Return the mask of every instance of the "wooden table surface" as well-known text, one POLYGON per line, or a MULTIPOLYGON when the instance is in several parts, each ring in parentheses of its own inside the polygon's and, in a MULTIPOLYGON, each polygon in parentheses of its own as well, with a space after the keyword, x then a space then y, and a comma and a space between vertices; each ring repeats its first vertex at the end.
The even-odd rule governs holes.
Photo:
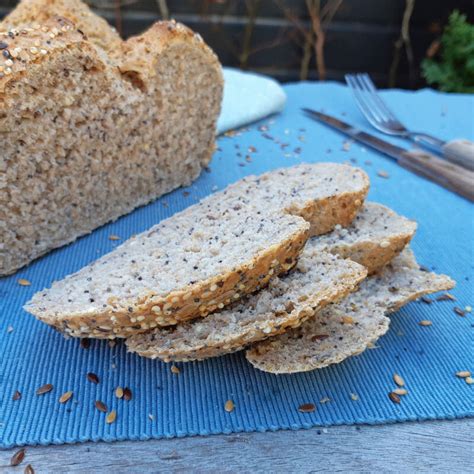
POLYGON ((156 440, 141 442, 94 443, 26 448, 26 454, 23 463, 15 468, 9 467, 11 457, 17 449, 0 451, 0 472, 23 472, 27 464, 31 464, 37 474, 50 472, 79 473, 111 472, 116 473, 181 472, 392 472, 402 473, 419 472, 465 473, 474 472, 473 456, 474 452, 474 419, 415 423, 404 423, 375 426, 344 426, 295 431, 286 431, 156 440))

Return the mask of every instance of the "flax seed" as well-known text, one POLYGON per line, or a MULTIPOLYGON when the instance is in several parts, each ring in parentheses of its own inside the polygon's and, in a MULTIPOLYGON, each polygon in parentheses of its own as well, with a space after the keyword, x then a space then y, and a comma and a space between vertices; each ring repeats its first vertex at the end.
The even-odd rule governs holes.
POLYGON ((468 377, 467 377, 464 379, 467 384, 470 385, 474 383, 474 379, 470 376, 468 377))
POLYGON ((393 380, 399 387, 403 387, 405 384, 405 382, 401 376, 395 373, 393 376, 393 380))
POLYGON ((177 366, 173 365, 172 364, 170 371, 174 374, 178 374, 180 373, 180 369, 177 366))
POLYGON ((394 393, 397 395, 402 396, 407 394, 409 392, 406 389, 402 388, 396 388, 398 389, 394 389, 393 392, 394 393))
POLYGON ((121 238, 117 235, 111 234, 113 235, 109 235, 109 240, 114 241, 120 240, 121 238))
POLYGON ((466 378, 471 376, 471 372, 469 371, 457 371, 455 375, 459 378, 466 378))
POLYGON ((42 395, 51 391, 52 389, 53 391, 53 385, 51 384, 45 384, 37 389, 36 391, 36 395, 42 395))
POLYGON ((27 449, 23 448, 18 451, 11 457, 10 464, 12 466, 17 466, 21 464, 25 458, 26 450, 27 449))
POLYGON ((30 281, 26 279, 21 278, 17 280, 17 283, 22 286, 30 286, 31 284, 31 282, 30 281))
POLYGON ((453 309, 456 314, 463 317, 465 316, 466 312, 462 309, 458 307, 454 307, 453 309))
POLYGON ((130 388, 126 387, 123 390, 123 399, 126 401, 130 401, 132 398, 132 392, 130 388))
POLYGON ((64 404, 62 403, 66 403, 69 399, 70 400, 73 395, 73 391, 68 391, 64 393, 63 393, 59 399, 59 403, 64 404))
POLYGON ((106 423, 108 424, 111 424, 115 422, 117 415, 115 410, 113 410, 107 415, 106 419, 106 423))
POLYGON ((29 464, 25 467, 24 472, 24 474, 35 474, 35 472, 31 464, 29 464))
POLYGON ((119 399, 121 399, 123 397, 124 393, 123 389, 120 386, 116 388, 115 392, 115 396, 119 399))
POLYGON ((13 395, 12 398, 13 401, 16 401, 22 398, 20 397, 22 396, 21 392, 17 390, 13 395))
POLYGON ((95 384, 99 384, 100 381, 98 376, 94 373, 91 372, 87 373, 87 377, 88 381, 89 381, 95 384))
POLYGON ((96 401, 95 402, 95 407, 100 411, 104 413, 107 413, 107 407, 102 401, 98 400, 96 401))
POLYGON ((390 177, 389 173, 385 171, 381 170, 377 172, 377 175, 380 177, 387 179, 390 177))
POLYGON ((229 413, 233 411, 235 407, 234 402, 231 400, 227 400, 224 407, 226 412, 230 412, 229 413))
POLYGON ((310 413, 315 411, 316 409, 315 405, 311 403, 306 403, 299 406, 298 411, 302 413, 310 413))
POLYGON ((398 394, 392 391, 391 393, 390 391, 388 395, 390 399, 393 403, 399 404, 401 401, 401 400, 398 394))
POLYGON ((423 320, 418 323, 418 324, 422 326, 430 326, 432 325, 432 321, 430 320, 423 320))

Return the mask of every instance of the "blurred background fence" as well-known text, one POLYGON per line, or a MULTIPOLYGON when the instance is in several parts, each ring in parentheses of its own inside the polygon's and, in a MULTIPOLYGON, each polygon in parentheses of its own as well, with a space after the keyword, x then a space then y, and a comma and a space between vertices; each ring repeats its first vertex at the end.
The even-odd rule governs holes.
MULTIPOLYGON (((420 73, 420 64, 423 58, 435 55, 439 45, 438 40, 452 10, 456 8, 473 20, 474 6, 473 0, 86 0, 92 7, 112 24, 126 37, 141 32, 157 19, 174 18, 183 22, 202 35, 206 42, 215 50, 223 64, 268 74, 282 81, 294 81, 302 79, 327 79, 342 80, 345 72, 368 71, 379 86, 414 88, 424 86, 425 82, 420 73)), ((5 0, 0 3, 0 16, 4 15, 16 4, 16 0, 5 0)))

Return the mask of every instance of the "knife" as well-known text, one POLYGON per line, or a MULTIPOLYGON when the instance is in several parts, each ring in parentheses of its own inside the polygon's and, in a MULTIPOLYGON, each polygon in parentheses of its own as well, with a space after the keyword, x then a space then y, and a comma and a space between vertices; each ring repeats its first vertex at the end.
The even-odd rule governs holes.
POLYGON ((473 202, 474 200, 474 172, 468 170, 455 164, 443 160, 423 150, 406 150, 385 141, 348 124, 336 118, 308 108, 303 108, 304 113, 313 119, 321 122, 337 130, 355 140, 376 150, 393 159, 402 167, 434 182, 449 190, 454 192, 473 202))

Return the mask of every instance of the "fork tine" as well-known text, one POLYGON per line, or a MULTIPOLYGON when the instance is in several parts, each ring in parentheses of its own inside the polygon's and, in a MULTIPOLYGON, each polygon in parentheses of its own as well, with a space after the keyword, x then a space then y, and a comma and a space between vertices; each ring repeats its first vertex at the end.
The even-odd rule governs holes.
POLYGON ((363 114, 370 123, 375 127, 377 127, 378 123, 377 117, 373 115, 372 111, 369 106, 368 106, 360 88, 357 80, 355 75, 348 74, 344 76, 356 100, 356 102, 363 114))
POLYGON ((365 73, 360 75, 363 82, 372 95, 374 100, 378 107, 385 115, 388 120, 399 121, 383 100, 378 93, 376 88, 373 82, 368 74, 365 73))
POLYGON ((367 105, 379 122, 380 123, 386 122, 387 118, 383 110, 382 111, 376 102, 374 95, 366 83, 364 79, 363 74, 357 74, 357 80, 360 88, 363 92, 367 105))

